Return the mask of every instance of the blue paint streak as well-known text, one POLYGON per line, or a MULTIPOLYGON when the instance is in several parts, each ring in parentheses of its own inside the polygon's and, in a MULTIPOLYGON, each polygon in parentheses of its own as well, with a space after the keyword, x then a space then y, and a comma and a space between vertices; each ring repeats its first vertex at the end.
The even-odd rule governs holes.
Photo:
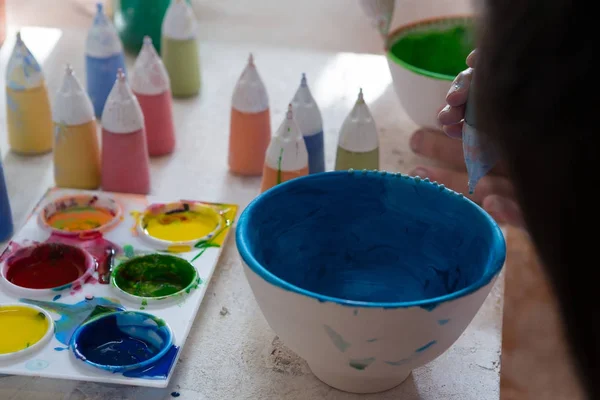
POLYGON ((61 298, 61 297, 60 293, 59 295, 54 296, 52 300, 55 301, 61 298))
POLYGON ((69 347, 55 347, 54 350, 57 351, 64 351, 69 350, 69 347))
POLYGON ((125 72, 125 62, 124 55, 122 52, 106 58, 99 58, 86 55, 86 72, 87 90, 93 105, 95 114, 97 118, 101 118, 102 113, 107 98, 116 80, 117 69, 122 68, 125 72))
POLYGON ((309 159, 309 173, 311 174, 323 172, 325 171, 324 141, 324 136, 323 131, 319 132, 309 136, 304 136, 304 140, 307 148, 309 159))
POLYGON ((38 306, 48 311, 51 311, 61 315, 59 319, 55 321, 55 336, 58 341, 64 345, 69 346, 71 337, 80 325, 92 316, 108 312, 124 310, 121 304, 105 298, 95 297, 90 300, 84 300, 75 304, 65 304, 27 299, 19 299, 24 303, 38 306))
POLYGON ((7 188, 5 180, 4 173, 1 160, 0 161, 0 242, 6 241, 12 236, 14 228, 13 223, 12 215, 7 188))
POLYGON ((354 359, 350 360, 349 365, 353 368, 359 370, 363 370, 366 368, 376 360, 375 358, 371 357, 372 358, 358 359, 354 359))
POLYGON ((366 340, 366 342, 371 343, 375 342, 379 339, 375 338, 370 339, 366 340))
POLYGON ((180 395, 180 393, 176 392, 172 392, 171 395, 173 397, 179 397, 180 395))
POLYGON ((168 376, 174 364, 179 350, 179 346, 172 345, 166 354, 152 366, 126 371, 122 375, 132 378, 159 379, 166 379, 168 376))
POLYGON ((96 367, 114 372, 121 372, 134 369, 147 369, 166 354, 170 349, 172 342, 172 334, 163 321, 149 314, 131 311, 106 314, 83 325, 76 331, 71 340, 71 347, 76 357, 96 367))
POLYGON ((418 353, 422 352, 426 350, 438 342, 434 340, 415 350, 416 353, 418 353))
POLYGON ((335 346, 342 352, 345 352, 351 345, 351 344, 345 341, 341 335, 337 333, 337 332, 327 325, 323 325, 326 332, 332 341, 335 346))
POLYGON ((440 319, 439 321, 438 319, 438 324, 443 326, 443 325, 447 324, 450 320, 451 319, 440 319))
POLYGON ((441 303, 465 296, 488 284, 501 270, 505 257, 505 243, 501 230, 489 215, 473 202, 433 183, 408 177, 401 179, 395 174, 367 171, 360 173, 341 171, 310 175, 285 182, 258 196, 242 213, 236 232, 237 245, 243 259, 254 272, 275 286, 323 301, 329 301, 348 306, 392 308, 417 306, 431 311, 441 303))
POLYGON ((404 359, 397 361, 385 361, 386 364, 393 366, 400 366, 404 365, 410 361, 410 358, 406 359, 404 359))

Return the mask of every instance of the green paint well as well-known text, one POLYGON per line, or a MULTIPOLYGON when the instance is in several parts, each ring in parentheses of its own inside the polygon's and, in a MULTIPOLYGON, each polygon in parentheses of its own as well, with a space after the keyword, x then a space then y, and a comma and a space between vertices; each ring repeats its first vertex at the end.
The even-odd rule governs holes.
POLYGON ((357 370, 363 370, 366 368, 375 361, 375 358, 371 357, 371 358, 360 359, 356 359, 350 360, 349 365, 351 367, 357 370))
MULTIPOLYGON (((188 261, 176 256, 164 254, 151 254, 133 258, 121 264, 115 268, 113 279, 114 284, 119 288, 125 292, 135 296, 149 298, 161 298, 169 296, 185 291, 192 286, 196 285, 197 279, 197 273, 195 269, 188 261)), ((146 306, 143 302, 141 306, 146 306)))
POLYGON ((360 170, 365 169, 370 170, 379 169, 379 148, 365 152, 351 152, 338 146, 335 164, 335 170, 347 170, 351 169, 360 170))
POLYGON ((342 352, 345 352, 351 345, 350 343, 346 342, 340 334, 339 334, 329 326, 324 324, 324 328, 326 332, 332 341, 335 346, 342 352))
POLYGON ((467 19, 458 21, 453 26, 444 28, 441 24, 446 24, 442 21, 432 24, 430 29, 424 29, 423 24, 413 30, 404 31, 392 43, 388 52, 388 57, 398 64, 416 73, 434 78, 446 80, 452 80, 467 67, 465 59, 474 48, 473 27, 467 19))

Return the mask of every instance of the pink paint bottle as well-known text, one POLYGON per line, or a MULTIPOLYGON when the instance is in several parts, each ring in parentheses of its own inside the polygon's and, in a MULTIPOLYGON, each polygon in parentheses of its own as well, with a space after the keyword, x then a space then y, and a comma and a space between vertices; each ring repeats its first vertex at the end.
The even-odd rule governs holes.
POLYGON ((144 125, 144 117, 139 103, 129 86, 126 80, 123 70, 119 69, 117 73, 117 79, 107 99, 102 115, 102 189, 106 191, 141 194, 148 194, 150 190, 149 158, 144 125))
POLYGON ((172 102, 169 77, 165 67, 157 53, 149 36, 145 36, 142 48, 136 60, 131 77, 131 87, 139 102, 144 116, 148 149, 150 156, 159 156, 172 153, 175 146, 175 137, 172 110, 172 102))

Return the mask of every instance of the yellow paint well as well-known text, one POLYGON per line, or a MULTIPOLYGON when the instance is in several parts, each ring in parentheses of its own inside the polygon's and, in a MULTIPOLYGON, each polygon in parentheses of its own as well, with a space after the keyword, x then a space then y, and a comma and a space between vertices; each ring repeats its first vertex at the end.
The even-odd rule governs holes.
POLYGON ((208 235, 218 227, 220 221, 220 217, 215 211, 210 208, 202 208, 198 207, 196 209, 166 213, 148 213, 144 215, 143 222, 143 226, 145 231, 148 235, 158 239, 174 242, 185 242, 200 239, 208 235))
POLYGON ((48 330, 50 322, 43 313, 29 307, 19 306, 0 306, 0 338, 0 354, 5 354, 17 352, 25 349, 40 341, 44 336, 48 330))

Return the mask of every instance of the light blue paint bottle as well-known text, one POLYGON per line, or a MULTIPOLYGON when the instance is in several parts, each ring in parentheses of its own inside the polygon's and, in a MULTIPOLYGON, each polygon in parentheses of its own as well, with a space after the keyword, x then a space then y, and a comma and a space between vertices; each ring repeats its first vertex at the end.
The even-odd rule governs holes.
POLYGON ((94 111, 97 118, 100 118, 107 98, 114 84, 116 74, 118 69, 121 68, 125 71, 125 60, 123 51, 123 47, 116 30, 109 18, 104 13, 102 3, 97 3, 97 11, 92 25, 88 33, 85 48, 87 90, 94 107, 94 111))
POLYGON ((305 74, 303 72, 300 86, 291 102, 293 109, 294 117, 303 136, 307 148, 309 160, 309 174, 325 172, 324 140, 324 136, 321 113, 312 95, 308 86, 305 74))
POLYGON ((479 134, 476 129, 475 116, 474 77, 472 77, 465 112, 462 136, 464 157, 468 175, 468 184, 469 194, 473 193, 478 182, 482 178, 493 168, 499 158, 496 150, 491 143, 479 134))
POLYGON ((7 240, 12 236, 13 232, 13 223, 11 209, 9 201, 5 179, 1 159, 0 162, 0 242, 3 242, 7 240))

